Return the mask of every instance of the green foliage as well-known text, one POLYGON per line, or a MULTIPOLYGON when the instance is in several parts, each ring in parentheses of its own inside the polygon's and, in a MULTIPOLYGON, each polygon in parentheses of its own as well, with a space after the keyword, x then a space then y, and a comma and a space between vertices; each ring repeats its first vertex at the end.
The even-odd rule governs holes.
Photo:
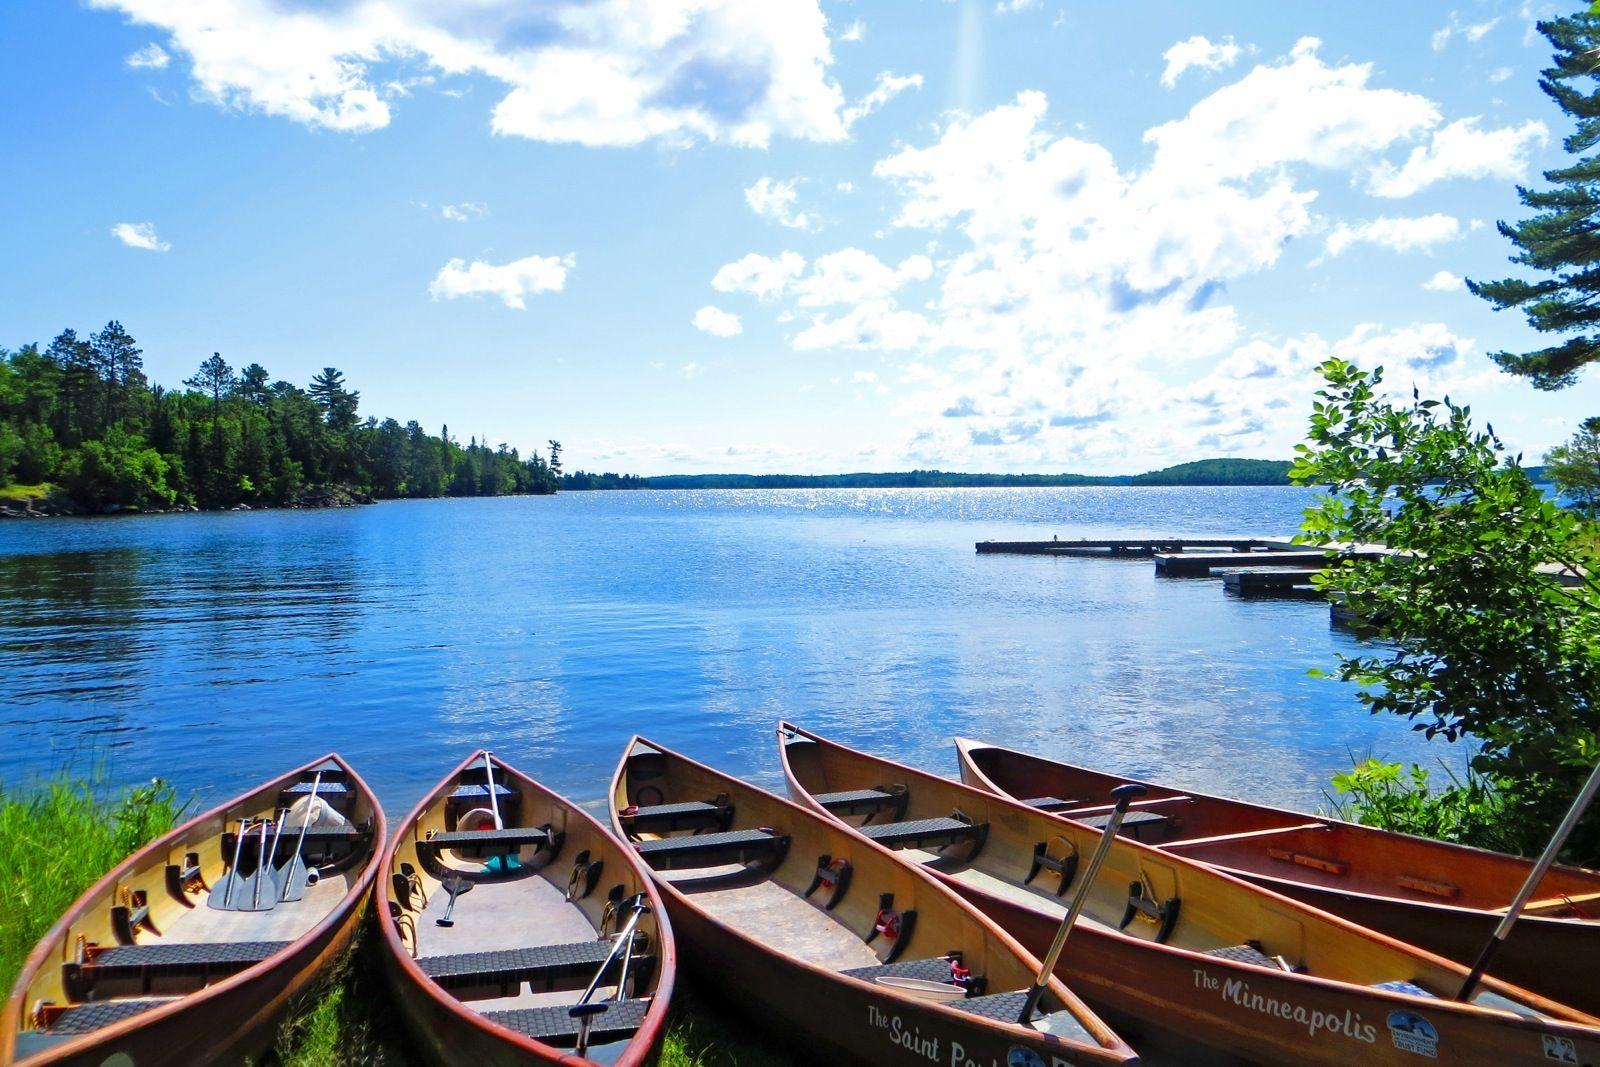
POLYGON ((1591 417, 1582 423, 1578 432, 1567 442, 1551 450, 1546 456, 1543 474, 1592 522, 1600 511, 1600 417, 1591 417))
MULTIPOLYGON (((1309 436, 1291 472, 1296 481, 1332 490, 1307 511, 1301 539, 1318 545, 1359 544, 1387 546, 1392 551, 1367 558, 1346 558, 1328 567, 1318 580, 1329 593, 1345 598, 1390 651, 1342 658, 1337 675, 1362 686, 1361 699, 1371 711, 1405 715, 1427 736, 1469 741, 1477 749, 1470 763, 1514 814, 1518 851, 1538 851, 1600 756, 1600 592, 1585 568, 1595 564, 1579 520, 1545 497, 1489 430, 1476 432, 1466 407, 1417 397, 1399 406, 1380 394, 1381 375, 1333 358, 1319 368, 1326 382, 1313 409, 1309 436), (1582 585, 1564 589, 1548 572, 1557 566, 1585 576, 1582 585)), ((1600 857, 1600 819, 1593 812, 1570 842, 1571 854, 1590 863, 1600 857)))
POLYGON ((1130 485, 1288 485, 1289 462, 1225 458, 1196 461, 1138 475, 1026 474, 963 473, 921 469, 907 472, 869 472, 826 475, 753 475, 745 474, 638 476, 578 472, 562 477, 563 489, 874 488, 1033 487, 1130 485))
POLYGON ((285 381, 270 383, 267 369, 253 363, 237 373, 218 352, 206 359, 180 392, 150 385, 143 372, 142 352, 119 322, 81 341, 74 330, 63 331, 42 351, 37 344, 0 352, 0 484, 56 482, 78 503, 92 510, 292 504, 334 495, 400 497, 555 492, 559 485, 559 443, 552 442, 552 463, 536 452, 524 460, 515 449, 473 441, 464 448, 445 433, 432 438, 417 424, 359 418, 359 392, 349 389, 337 368, 325 368, 305 390, 285 381))
POLYGON ((1510 816, 1503 798, 1483 777, 1469 771, 1465 781, 1445 767, 1450 784, 1439 790, 1433 787, 1428 769, 1412 763, 1408 769, 1401 764, 1370 758, 1356 762, 1350 772, 1333 776, 1333 807, 1339 817, 1385 830, 1449 841, 1466 842, 1503 851, 1516 851, 1523 843, 1510 828, 1510 816))
POLYGON ((8 988, 37 941, 81 893, 134 850, 173 827, 182 809, 170 787, 159 779, 124 792, 112 791, 102 772, 84 779, 60 775, 37 789, 19 793, 0 792, 0 868, 6 875, 0 882, 0 988, 8 988))
POLYGON ((1131 479, 1133 485, 1289 485, 1290 462, 1285 461, 1232 458, 1221 458, 1190 462, 1135 476, 1131 479))
POLYGON ((1567 151, 1578 158, 1570 165, 1543 173, 1553 188, 1540 190, 1517 188, 1522 203, 1537 213, 1517 224, 1499 223, 1499 230, 1521 250, 1511 261, 1530 268, 1540 276, 1535 280, 1512 278, 1489 282, 1468 281, 1469 289, 1501 310, 1518 307, 1537 331, 1570 336, 1560 343, 1525 353, 1497 352, 1492 357, 1507 371, 1527 377, 1540 389, 1561 389, 1573 383, 1582 367, 1600 357, 1600 304, 1600 271, 1594 266, 1600 259, 1600 157, 1589 153, 1600 140, 1600 83, 1595 56, 1600 44, 1600 18, 1591 11, 1537 23, 1555 49, 1553 65, 1542 72, 1541 87, 1576 124, 1576 130, 1563 141, 1567 151))

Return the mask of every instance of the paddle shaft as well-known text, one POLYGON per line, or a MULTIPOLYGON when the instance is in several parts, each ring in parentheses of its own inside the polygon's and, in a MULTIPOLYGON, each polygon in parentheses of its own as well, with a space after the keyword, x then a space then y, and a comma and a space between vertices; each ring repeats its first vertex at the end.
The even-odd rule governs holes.
POLYGON ((231 903, 231 898, 244 845, 248 830, 248 818, 241 816, 240 825, 236 838, 236 847, 233 862, 230 868, 227 883, 224 890, 224 898, 223 903, 225 907, 231 903))
POLYGON ((1526 880, 1470 970, 1456 998, 1464 1002, 1470 997, 1494 958, 1504 944, 1520 914, 1555 860, 1570 834, 1600 789, 1600 762, 1593 771, 1526 880))
POLYGON ((453 910, 459 896, 471 888, 472 883, 458 876, 449 878, 445 883, 445 888, 450 895, 445 914, 435 921, 438 926, 448 927, 453 925, 453 910))
POLYGON ((258 908, 260 901, 260 887, 263 876, 267 873, 267 843, 269 828, 267 819, 260 822, 260 841, 258 867, 252 889, 252 908, 258 908))
MULTIPOLYGON (((640 918, 648 909, 644 902, 635 900, 635 909, 624 927, 618 934, 609 952, 577 1003, 581 1005, 588 1003, 601 982, 605 972, 619 951, 626 945, 630 954, 635 929, 640 918)), ((625 957, 624 969, 628 963, 625 957)))
POLYGON ((310 792, 294 854, 284 881, 283 893, 287 894, 292 883, 298 865, 302 862, 301 858, 305 837, 313 814, 323 772, 319 770, 315 775, 311 792, 310 792))
POLYGON ((1042 961, 1035 983, 1030 989, 1018 1019, 1019 1024, 1026 1025, 1030 1023, 1071 931, 1086 905, 1089 893, 1110 851, 1130 803, 1146 792, 1145 787, 1132 783, 1127 783, 1114 788, 1111 794, 1116 804, 1101 837, 1085 871, 1080 877, 1079 887, 1047 953, 1042 961))
POLYGON ((502 829, 503 825, 498 807, 497 794, 492 771, 492 754, 485 749, 484 758, 487 787, 493 820, 495 829, 502 829))

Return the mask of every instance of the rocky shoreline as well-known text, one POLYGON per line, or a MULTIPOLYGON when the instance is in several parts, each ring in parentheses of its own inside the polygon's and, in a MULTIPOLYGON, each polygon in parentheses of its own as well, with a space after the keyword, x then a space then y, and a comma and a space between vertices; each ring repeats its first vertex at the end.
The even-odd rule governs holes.
MULTIPOLYGON (((0 519, 31 519, 57 517, 79 517, 113 515, 147 515, 197 513, 202 510, 192 505, 179 505, 165 509, 142 509, 111 506, 97 511, 86 507, 65 494, 54 492, 45 496, 20 499, 0 499, 0 519)), ((345 486, 319 486, 306 490, 291 502, 276 505, 256 504, 238 504, 230 508, 213 510, 238 511, 356 507, 377 502, 373 495, 345 486)))

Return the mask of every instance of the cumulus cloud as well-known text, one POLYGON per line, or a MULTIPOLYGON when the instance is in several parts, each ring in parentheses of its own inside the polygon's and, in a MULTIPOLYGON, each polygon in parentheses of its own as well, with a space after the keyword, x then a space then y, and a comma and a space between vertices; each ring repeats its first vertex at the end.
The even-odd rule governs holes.
POLYGON ((744 189, 745 202, 755 214, 790 228, 809 229, 813 223, 809 214, 796 210, 798 195, 796 179, 778 180, 763 176, 752 185, 744 189))
POLYGON ((448 204, 441 206, 440 213, 443 218, 450 221, 465 222, 484 217, 489 213, 486 205, 474 202, 463 202, 458 204, 448 204))
POLYGON ((735 336, 744 332, 739 316, 711 305, 707 305, 699 308, 693 319, 693 325, 699 330, 710 335, 723 338, 735 336))
POLYGON ((1548 129, 1542 121, 1529 120, 1517 125, 1491 129, 1481 128, 1479 118, 1471 117, 1454 121, 1433 132, 1428 144, 1415 147, 1402 165, 1383 164, 1375 169, 1369 182, 1369 191, 1378 196, 1393 198, 1410 196, 1441 181, 1459 178, 1494 178, 1506 181, 1518 181, 1529 171, 1531 153, 1548 143, 1548 129))
POLYGON ((154 224, 150 222, 119 222, 110 229, 111 235, 128 247, 150 251, 165 252, 170 250, 171 245, 158 237, 154 224))
POLYGON ((785 251, 774 257, 751 253, 719 269, 712 280, 713 287, 722 292, 745 293, 763 300, 771 300, 784 292, 793 278, 805 270, 806 262, 797 252, 785 251))
POLYGON ((1041 0, 998 0, 994 11, 998 14, 1011 14, 1039 7, 1041 0))
POLYGON ((1422 287, 1426 290, 1440 292, 1449 292, 1463 290, 1464 286, 1463 278, 1446 270, 1440 270, 1423 283, 1422 287))
POLYGON ((709 140, 764 147, 775 136, 821 141, 842 140, 848 128, 843 91, 830 76, 831 44, 818 0, 684 0, 672 4, 621 0, 556 0, 531 6, 518 0, 478 0, 470 4, 441 4, 418 0, 331 0, 315 4, 287 4, 272 0, 213 0, 203 4, 168 0, 89 0, 92 6, 121 12, 135 23, 167 32, 166 47, 187 57, 198 95, 224 107, 247 109, 337 131, 364 133, 389 125, 395 100, 420 78, 468 76, 495 82, 502 90, 490 116, 493 132, 551 142, 608 145, 709 140))
POLYGON ((1434 51, 1443 51, 1453 39, 1459 37, 1471 43, 1478 43, 1502 20, 1498 16, 1476 23, 1464 22, 1457 11, 1452 11, 1446 24, 1432 35, 1431 46, 1434 51))
POLYGON ((840 33, 837 39, 843 43, 854 43, 862 41, 865 36, 865 27, 862 19, 856 19, 840 33))
POLYGON ((1195 35, 1174 44, 1163 54, 1165 68, 1161 77, 1161 85, 1172 89, 1180 76, 1190 69, 1218 71, 1233 65, 1244 51, 1230 36, 1215 44, 1203 35, 1195 35))
POLYGON ((124 60, 126 66, 132 69, 141 70, 163 70, 170 64, 170 56, 160 45, 152 42, 130 54, 124 60))
POLYGON ((1383 217, 1355 224, 1339 223, 1327 236, 1325 246, 1328 256, 1338 256, 1353 245, 1361 243, 1372 244, 1399 252, 1431 249, 1439 244, 1453 240, 1461 235, 1460 222, 1452 216, 1437 213, 1418 217, 1383 217))
POLYGON ((920 74, 901 76, 888 71, 879 73, 873 89, 866 94, 855 104, 843 109, 843 120, 846 128, 853 126, 856 122, 877 110, 907 89, 921 89, 924 80, 920 74))
POLYGON ((439 272, 430 285, 429 291, 434 300, 482 296, 498 297, 507 308, 526 310, 525 297, 559 291, 565 287, 568 272, 574 267, 574 257, 532 256, 498 265, 479 260, 451 259, 439 272))

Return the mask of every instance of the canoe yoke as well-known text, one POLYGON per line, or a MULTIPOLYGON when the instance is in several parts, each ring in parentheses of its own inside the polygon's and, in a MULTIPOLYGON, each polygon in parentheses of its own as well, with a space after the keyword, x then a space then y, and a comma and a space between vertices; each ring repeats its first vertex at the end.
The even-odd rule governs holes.
POLYGON ((971 847, 966 858, 974 857, 986 843, 989 824, 975 822, 957 810, 952 816, 879 824, 868 824, 857 827, 858 831, 879 844, 892 849, 915 848, 936 851, 955 844, 968 843, 971 847))
POLYGON ((837 816, 850 815, 866 815, 863 825, 871 823, 874 817, 887 811, 891 822, 904 819, 910 793, 904 784, 888 784, 872 788, 815 794, 813 799, 829 813, 837 816))
MULTIPOLYGON (((1124 817, 1119 833, 1136 840, 1145 841, 1162 832, 1171 821, 1171 817, 1160 813, 1143 810, 1130 810, 1124 817)), ((1080 816, 1076 816, 1067 811, 1067 817, 1093 829, 1103 830, 1109 825, 1111 813, 1080 816)))
POLYGON ((509 865, 486 864, 481 871, 459 871, 443 863, 443 853, 448 850, 465 859, 478 860, 495 857, 521 857, 521 848, 532 847, 535 855, 521 862, 520 867, 533 866, 542 867, 553 861, 560 853, 566 833, 547 823, 538 827, 509 827, 498 829, 435 831, 417 843, 417 854, 425 869, 436 878, 452 875, 474 881, 494 880, 508 872, 509 865))
MULTIPOLYGON (((496 1024, 552 1046, 563 1048, 576 1048, 581 1026, 565 1005, 553 1006, 515 1009, 483 1013, 485 1018, 496 1024)), ((589 1045, 628 1039, 643 1025, 652 1001, 648 999, 626 999, 601 1003, 591 1002, 596 1007, 605 1009, 590 1020, 588 1034, 589 1045)))
POLYGON ((743 865, 758 863, 769 869, 778 866, 786 856, 791 842, 790 835, 771 828, 763 827, 631 842, 641 857, 655 870, 694 869, 736 864, 743 865))
POLYGON ((663 833, 691 830, 697 833, 704 830, 727 831, 732 824, 736 809, 725 791, 709 801, 696 801, 627 807, 618 813, 619 820, 630 834, 663 833))
POLYGON ((261 962, 291 943, 284 941, 222 943, 161 943, 107 946, 83 945, 78 960, 62 964, 63 988, 72 1001, 104 1000, 113 996, 142 996, 189 993, 261 962))
MULTIPOLYGON (((589 941, 425 957, 417 958, 417 965, 428 978, 460 999, 479 999, 517 995, 524 984, 533 993, 583 991, 594 979, 603 964, 605 971, 598 976, 601 984, 621 973, 625 952, 612 956, 614 937, 605 936, 589 941)), ((658 957, 646 934, 638 931, 628 967, 629 979, 635 989, 647 987, 658 957)))
MULTIPOLYGON (((299 855, 305 863, 324 871, 340 870, 366 855, 374 832, 374 824, 370 820, 358 825, 305 827, 303 848, 299 855)), ((301 841, 301 829, 291 824, 268 841, 267 859, 274 867, 287 862, 295 853, 301 841)), ((246 846, 241 855, 240 874, 251 874, 259 863, 260 853, 256 846, 260 832, 252 825, 246 831, 247 839, 246 846)), ((221 848, 225 863, 230 864, 235 853, 239 830, 227 830, 221 836, 221 848)), ((187 879, 186 873, 180 869, 178 875, 181 883, 187 879)))

